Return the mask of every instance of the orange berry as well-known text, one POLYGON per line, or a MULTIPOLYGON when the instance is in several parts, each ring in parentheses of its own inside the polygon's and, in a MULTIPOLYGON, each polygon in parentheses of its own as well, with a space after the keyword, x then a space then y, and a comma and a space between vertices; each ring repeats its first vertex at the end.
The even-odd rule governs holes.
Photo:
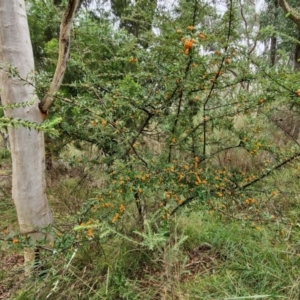
POLYGON ((207 37, 203 34, 201 32, 198 36, 200 37, 198 38, 204 39, 207 37))
POLYGON ((137 62, 137 58, 131 57, 129 60, 130 64, 131 63, 137 62))
POLYGON ((88 229, 87 236, 89 237, 93 237, 94 236, 93 233, 93 229, 88 229))
POLYGON ((184 44, 184 48, 187 49, 191 49, 193 46, 193 41, 191 40, 186 40, 184 44))
POLYGON ((186 28, 191 31, 194 30, 194 26, 191 25, 186 28))
POLYGON ((124 212, 125 208, 125 207, 122 203, 119 208, 119 210, 122 214, 124 212))
POLYGON ((117 212, 116 215, 113 217, 112 222, 113 223, 115 223, 120 216, 117 212))

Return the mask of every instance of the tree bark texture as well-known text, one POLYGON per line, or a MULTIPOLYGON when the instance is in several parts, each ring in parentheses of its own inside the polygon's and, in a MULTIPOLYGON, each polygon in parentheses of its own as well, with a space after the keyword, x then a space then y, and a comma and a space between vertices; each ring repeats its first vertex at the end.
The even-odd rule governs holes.
MULTIPOLYGON (((5 116, 9 118, 15 118, 38 123, 43 123, 43 115, 39 109, 38 104, 39 101, 36 95, 33 81, 34 67, 34 62, 25 6, 24 0, 0 0, 0 88, 2 103, 4 105, 12 105, 29 101, 34 101, 34 103, 23 108, 13 108, 5 110, 5 116), (7 71, 10 67, 16 69, 16 74, 13 76, 7 71)), ((11 147, 12 161, 12 196, 16 209, 21 233, 31 237, 35 240, 47 237, 41 231, 42 228, 49 226, 53 222, 52 215, 47 199, 45 191, 46 187, 45 178, 45 156, 44 137, 43 133, 36 130, 22 127, 17 128, 9 127, 9 138, 11 147)), ((25 256, 25 262, 32 259, 33 253, 28 252, 25 256)))

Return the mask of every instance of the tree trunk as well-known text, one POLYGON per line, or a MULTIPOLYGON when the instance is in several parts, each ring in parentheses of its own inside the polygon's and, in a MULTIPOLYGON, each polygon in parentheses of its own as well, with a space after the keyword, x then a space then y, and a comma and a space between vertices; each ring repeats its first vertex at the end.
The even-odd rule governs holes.
POLYGON ((287 15, 287 17, 291 19, 297 27, 298 33, 298 41, 295 47, 294 52, 294 68, 295 72, 298 72, 300 69, 300 43, 300 17, 296 14, 294 9, 291 7, 287 1, 288 0, 279 0, 279 4, 287 15))
POLYGON ((272 68, 276 63, 276 59, 277 45, 277 39, 275 35, 274 34, 271 38, 270 53, 270 64, 272 68))
MULTIPOLYGON (((270 53, 270 63, 272 67, 276 64, 277 45, 277 39, 276 34, 273 34, 271 38, 270 53)), ((278 1, 276 0, 274 2, 274 10, 273 25, 275 29, 276 30, 277 30, 278 16, 278 6, 279 8, 278 1)))
MULTIPOLYGON (((5 116, 9 118, 15 118, 38 123, 43 123, 43 115, 38 107, 38 100, 32 80, 34 69, 34 62, 24 0, 0 0, 0 63, 2 67, 0 71, 0 85, 2 104, 5 106, 34 100, 34 104, 28 105, 23 108, 5 109, 5 116), (8 71, 8 68, 15 68, 17 73, 12 76, 8 71)), ((45 193, 46 186, 45 181, 45 158, 44 137, 43 133, 36 130, 23 127, 15 128, 9 127, 9 137, 11 148, 13 177, 12 178, 12 196, 16 209, 21 233, 32 238, 35 241, 49 237, 40 230, 52 224, 52 214, 45 193)), ((25 263, 31 268, 30 264, 34 262, 35 249, 27 249, 25 252, 25 263)))
POLYGON ((294 70, 295 72, 299 72, 300 68, 300 27, 298 27, 298 42, 295 46, 294 55, 294 70))

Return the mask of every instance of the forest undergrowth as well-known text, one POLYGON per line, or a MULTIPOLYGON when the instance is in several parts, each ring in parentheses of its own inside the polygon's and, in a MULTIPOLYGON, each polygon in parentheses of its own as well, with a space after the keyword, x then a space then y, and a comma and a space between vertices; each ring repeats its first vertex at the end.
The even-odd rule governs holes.
MULTIPOLYGON (((232 201, 222 202, 217 196, 204 203, 192 203, 171 216, 162 219, 160 209, 141 224, 137 217, 137 208, 133 205, 126 208, 123 215, 114 223, 95 221, 85 205, 86 199, 94 197, 101 185, 101 170, 87 170, 81 166, 71 167, 64 164, 58 164, 48 172, 48 196, 54 212, 56 238, 54 244, 41 250, 42 262, 36 269, 34 278, 24 278, 23 267, 22 244, 26 243, 18 233, 18 226, 13 204, 9 197, 10 180, 1 180, 1 272, 0 299, 177 299, 299 299, 300 280, 298 266, 300 258, 299 245, 299 235, 297 185, 285 187, 284 182, 290 182, 291 171, 282 171, 279 177, 267 179, 263 188, 276 185, 278 189, 270 193, 267 198, 248 198, 242 202, 232 201), (83 222, 84 214, 89 215, 90 221, 83 222)), ((1 164, 1 176, 9 176, 9 159, 5 158, 1 164)))
MULTIPOLYGON (((0 149, 0 240, 1 246, 0 299, 26 300, 47 299, 167 300, 220 299, 300 299, 300 235, 299 194, 300 148, 299 25, 298 2, 289 0, 293 8, 287 13, 282 1, 265 1, 265 7, 261 8, 261 1, 218 1, 180 0, 169 6, 160 1, 83 0, 78 7, 72 29, 67 71, 59 91, 51 94, 54 102, 42 125, 5 117, 7 110, 28 109, 29 102, 0 106, 0 132, 4 142, 0 149), (54 225, 41 229, 50 240, 40 240, 36 246, 31 239, 20 234, 16 211, 11 197, 12 171, 7 135, 9 127, 27 126, 32 130, 45 131, 47 196, 53 212, 54 225), (36 258, 32 276, 24 277, 23 249, 35 249, 36 258), (111 2, 110 12, 102 5, 111 2)), ((68 1, 40 1, 26 0, 28 19, 36 71, 24 78, 11 66, 0 66, 2 71, 33 86, 39 100, 45 99, 57 64, 58 50, 62 40, 58 29, 68 1)))

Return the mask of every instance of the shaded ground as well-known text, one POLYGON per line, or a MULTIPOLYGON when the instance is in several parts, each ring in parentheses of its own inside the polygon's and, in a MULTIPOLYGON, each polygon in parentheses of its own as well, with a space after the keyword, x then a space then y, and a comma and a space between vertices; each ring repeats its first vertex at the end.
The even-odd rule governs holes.
POLYGON ((0 284, 0 299, 8 299, 13 292, 19 288, 23 280, 23 267, 24 259, 22 255, 15 253, 5 255, 3 251, 1 257, 1 277, 3 277, 0 284))

